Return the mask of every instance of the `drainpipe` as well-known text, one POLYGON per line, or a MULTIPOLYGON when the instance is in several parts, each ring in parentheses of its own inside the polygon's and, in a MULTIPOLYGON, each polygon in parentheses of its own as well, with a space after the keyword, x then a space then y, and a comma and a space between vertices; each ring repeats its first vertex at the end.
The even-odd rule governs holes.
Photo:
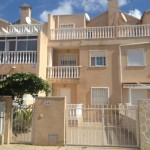
POLYGON ((123 77, 122 70, 122 60, 121 62, 122 56, 121 58, 122 54, 121 51, 121 47, 126 46, 138 45, 145 44, 150 44, 150 42, 142 42, 140 43, 135 43, 127 44, 123 44, 119 45, 119 59, 120 73, 120 78, 121 92, 121 103, 123 102, 122 99, 123 101, 122 93, 122 89, 123 91, 122 86, 123 77))

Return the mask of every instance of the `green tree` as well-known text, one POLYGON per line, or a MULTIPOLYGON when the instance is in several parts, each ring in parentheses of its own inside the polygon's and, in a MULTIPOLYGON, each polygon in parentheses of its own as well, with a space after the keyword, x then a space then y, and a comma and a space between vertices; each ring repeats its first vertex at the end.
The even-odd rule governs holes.
POLYGON ((19 102, 21 102, 24 94, 29 94, 33 96, 38 94, 40 91, 44 91, 46 94, 46 95, 50 92, 50 88, 51 89, 49 85, 46 81, 32 73, 14 73, 4 79, 5 80, 0 81, 0 95, 8 95, 12 96, 15 101, 15 99, 19 102))

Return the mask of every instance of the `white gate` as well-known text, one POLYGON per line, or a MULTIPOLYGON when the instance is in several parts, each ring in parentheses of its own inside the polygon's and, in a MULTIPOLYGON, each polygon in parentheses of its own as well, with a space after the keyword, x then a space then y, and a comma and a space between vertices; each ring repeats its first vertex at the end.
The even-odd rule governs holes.
POLYGON ((137 129, 138 124, 137 117, 137 108, 135 107, 128 108, 124 106, 119 107, 119 106, 104 105, 85 107, 83 107, 76 105, 67 105, 66 126, 66 144, 69 145, 76 145, 97 146, 120 146, 133 147, 137 147, 138 145, 138 133, 137 129), (76 113, 79 112, 81 113, 76 113))
POLYGON ((5 109, 6 103, 4 102, 0 102, 0 134, 1 136, 4 132, 5 116, 5 109))
POLYGON ((12 130, 11 135, 11 141, 9 142, 14 143, 27 143, 31 144, 32 142, 32 125, 33 111, 33 107, 34 109, 33 105, 29 105, 31 106, 14 106, 12 116, 12 121, 11 126, 12 130))

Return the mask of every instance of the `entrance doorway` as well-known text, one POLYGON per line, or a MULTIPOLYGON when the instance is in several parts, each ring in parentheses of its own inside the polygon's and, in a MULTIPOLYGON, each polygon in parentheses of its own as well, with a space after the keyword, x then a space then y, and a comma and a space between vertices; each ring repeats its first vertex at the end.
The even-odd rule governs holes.
POLYGON ((67 104, 70 104, 71 102, 71 89, 69 88, 59 88, 58 90, 58 94, 57 95, 59 96, 66 97, 67 101, 67 104))

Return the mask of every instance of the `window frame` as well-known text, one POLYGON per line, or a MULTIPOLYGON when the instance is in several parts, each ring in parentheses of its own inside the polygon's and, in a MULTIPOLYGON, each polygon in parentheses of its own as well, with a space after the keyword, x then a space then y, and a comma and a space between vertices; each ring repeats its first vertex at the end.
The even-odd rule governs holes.
MULTIPOLYGON (((89 67, 96 67, 100 68, 103 67, 107 67, 107 50, 89 50, 89 67), (97 63, 94 64, 96 65, 92 66, 92 52, 100 52, 105 53, 105 57, 100 57, 101 58, 105 58, 105 60, 104 65, 97 65, 97 63)), ((94 57, 94 58, 98 58, 99 57, 94 57)), ((96 62, 96 60, 94 61, 96 62)))
POLYGON ((143 48, 138 48, 136 49, 128 49, 126 50, 127 64, 128 67, 142 67, 146 66, 146 57, 145 52, 147 51, 143 48), (138 65, 133 64, 135 65, 129 64, 129 51, 133 51, 137 52, 142 51, 143 55, 142 58, 143 56, 142 60, 143 58, 143 65, 137 64, 138 65))
POLYGON ((2 39, 0 39, 1 42, 5 42, 5 47, 4 51, 0 51, 0 52, 24 52, 37 51, 38 49, 38 37, 33 37, 32 39, 32 35, 30 38, 30 36, 26 36, 24 37, 6 37, 2 39), (20 50, 18 51, 18 42, 20 41, 26 41, 26 50, 20 50), (28 42, 30 42, 31 41, 36 41, 36 50, 28 50, 28 42), (9 49, 10 45, 10 42, 14 42, 13 41, 15 42, 15 49, 12 51, 10 51, 10 47, 9 49))
MULTIPOLYGON (((110 96, 109 91, 109 87, 91 87, 91 105, 105 105, 109 104, 109 94, 110 96), (92 92, 93 89, 107 89, 107 97, 108 99, 106 104, 101 104, 99 103, 100 104, 95 104, 95 101, 93 104, 94 99, 93 101, 92 92)), ((101 102, 100 98, 99 101, 100 102, 101 102)))

